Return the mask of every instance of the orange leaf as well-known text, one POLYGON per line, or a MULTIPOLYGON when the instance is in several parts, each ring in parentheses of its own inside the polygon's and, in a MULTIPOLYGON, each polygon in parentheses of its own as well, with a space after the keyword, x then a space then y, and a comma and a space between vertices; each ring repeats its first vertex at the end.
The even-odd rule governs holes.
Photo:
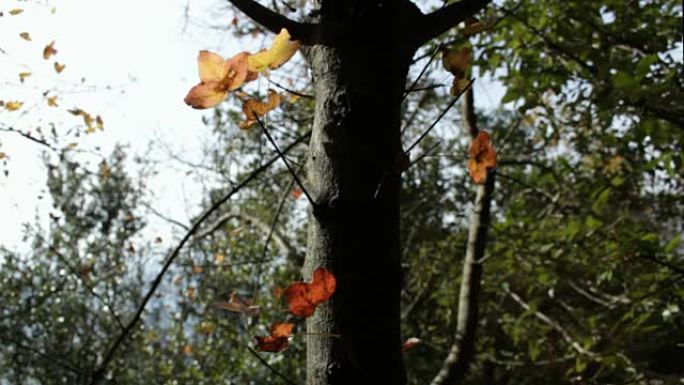
POLYGON ((55 70, 58 74, 62 72, 65 69, 66 65, 55 62, 54 64, 54 68, 55 70))
POLYGON ((487 174, 487 170, 495 168, 497 163, 496 158, 496 153, 491 143, 489 134, 484 131, 480 131, 476 138, 472 142, 469 150, 468 171, 475 184, 482 184, 485 182, 487 174))
POLYGON ((230 59, 225 61, 219 54, 208 51, 200 51, 198 58, 199 76, 201 82, 192 88, 185 98, 185 102, 192 107, 198 109, 203 109, 215 107, 223 101, 227 96, 229 91, 237 89, 245 82, 248 72, 247 68, 248 64, 248 53, 244 52, 239 53, 230 59))
POLYGON ((280 104, 281 98, 279 94, 273 90, 269 89, 268 92, 268 101, 265 103, 252 99, 248 99, 243 103, 242 110, 246 117, 246 121, 240 123, 240 128, 247 129, 257 122, 257 117, 261 117, 271 110, 275 108, 280 104))
POLYGON ((295 200, 299 198, 302 194, 302 190, 300 189, 293 189, 291 193, 291 195, 295 200))
POLYGON ((256 336, 255 339, 256 339, 259 351, 272 352, 279 352, 285 349, 288 345, 288 339, 290 336, 294 327, 294 323, 282 323, 276 322, 271 325, 271 336, 256 336))
POLYGON ((406 353, 409 350, 414 347, 421 342, 420 339, 419 339, 415 337, 411 337, 406 340, 402 345, 402 353, 406 353))
POLYGON ((287 287, 283 294, 288 302, 288 308, 291 314, 306 318, 314 314, 317 305, 329 299, 334 293, 336 286, 336 280, 333 274, 329 271, 322 267, 316 269, 313 273, 312 283, 296 282, 287 287))
POLYGON ((47 60, 58 52, 54 47, 55 41, 52 41, 51 43, 44 47, 43 53, 43 57, 46 61, 47 60))

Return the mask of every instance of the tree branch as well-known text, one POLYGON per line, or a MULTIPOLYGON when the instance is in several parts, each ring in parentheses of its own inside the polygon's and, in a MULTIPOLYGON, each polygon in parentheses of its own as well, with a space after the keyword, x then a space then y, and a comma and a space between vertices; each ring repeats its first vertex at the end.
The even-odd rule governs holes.
POLYGON ((92 376, 91 385, 97 384, 101 382, 108 367, 118 349, 125 340, 131 333, 139 321, 148 303, 161 283, 162 279, 169 268, 184 246, 197 231, 203 222, 207 219, 236 193, 256 178, 266 170, 282 156, 311 135, 310 131, 297 139, 282 151, 249 174, 245 179, 233 188, 224 196, 205 211, 187 232, 179 243, 170 254, 160 271, 155 278, 133 317, 122 331, 108 350, 103 356, 102 362, 92 376))
MULTIPOLYGON (((487 230, 489 225, 491 200, 494 187, 495 173, 492 169, 487 174, 485 185, 477 185, 477 193, 470 221, 468 240, 461 281, 455 338, 441 369, 430 385, 437 385, 456 384, 466 373, 474 355, 475 338, 479 315, 479 296, 482 272, 482 263, 487 242, 487 230)), ((465 126, 474 139, 479 133, 475 118, 472 88, 467 90, 463 105, 463 111, 465 126)))
POLYGON ((290 19, 265 7, 254 0, 227 0, 233 5, 241 11, 247 16, 270 31, 277 34, 282 28, 286 28, 290 34, 293 40, 299 40, 304 44, 309 45, 314 43, 314 24, 297 22, 290 19))
POLYGON ((419 45, 421 45, 432 39, 437 37, 473 15, 485 7, 492 0, 463 0, 450 4, 445 7, 423 16, 418 28, 418 32, 416 38, 419 45))

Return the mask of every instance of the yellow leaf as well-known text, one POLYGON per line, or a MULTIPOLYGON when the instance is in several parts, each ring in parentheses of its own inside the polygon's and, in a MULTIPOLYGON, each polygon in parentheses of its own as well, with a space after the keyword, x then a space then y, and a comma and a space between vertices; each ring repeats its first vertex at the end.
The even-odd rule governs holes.
POLYGON ((16 8, 18 9, 13 9, 9 11, 9 14, 15 16, 13 15, 18 15, 24 12, 24 11, 25 10, 21 9, 16 8))
POLYGON ((47 98, 47 102, 48 106, 53 107, 58 107, 57 98, 57 96, 52 96, 47 98))
POLYGON ((52 41, 52 42, 44 47, 43 53, 43 57, 46 61, 47 60, 58 52, 54 47, 55 41, 52 41))
POLYGON ((55 62, 54 64, 54 68, 55 70, 58 74, 62 72, 65 69, 66 65, 55 62))
POLYGON ((25 78, 26 78, 32 75, 32 73, 28 72, 21 72, 23 73, 19 73, 19 76, 18 74, 21 83, 24 83, 25 78))
POLYGON ((252 126, 256 121, 257 117, 261 117, 271 110, 278 106, 281 100, 281 98, 279 94, 273 90, 269 89, 268 94, 268 102, 263 103, 253 99, 248 99, 243 103, 242 110, 246 117, 246 121, 240 124, 240 128, 246 129, 252 126))
POLYGON ((284 27, 274 40, 273 44, 270 49, 264 49, 254 54, 249 56, 249 71, 254 72, 262 72, 269 68, 272 69, 276 69, 288 61, 296 53, 300 46, 300 42, 290 40, 290 34, 284 27))
POLYGON ((225 259, 225 255, 221 253, 217 253, 214 258, 214 263, 217 264, 221 264, 223 263, 225 259))
POLYGON ((7 101, 9 102, 5 102, 4 106, 6 110, 11 111, 15 111, 19 109, 23 106, 24 103, 19 101, 7 101))
POLYGON ((23 32, 18 35, 23 39, 27 41, 31 41, 32 40, 29 33, 27 32, 23 32))

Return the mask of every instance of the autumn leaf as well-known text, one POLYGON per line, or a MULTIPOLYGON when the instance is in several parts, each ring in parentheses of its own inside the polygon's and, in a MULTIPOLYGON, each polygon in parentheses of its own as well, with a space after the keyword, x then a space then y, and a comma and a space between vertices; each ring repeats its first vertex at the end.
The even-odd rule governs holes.
POLYGON ((96 127, 102 131, 104 130, 104 125, 102 117, 99 115, 97 115, 95 120, 96 126, 96 127))
POLYGON ((84 123, 86 126, 86 133, 90 134, 95 132, 96 126, 94 125, 95 121, 91 115, 85 111, 81 109, 77 108, 75 108, 67 111, 76 116, 81 116, 83 119, 84 123))
POLYGON ((54 64, 54 68, 55 70, 58 74, 62 72, 65 69, 66 65, 55 62, 54 64))
POLYGON ((442 63, 445 69, 454 75, 453 83, 450 91, 451 95, 456 96, 460 94, 467 86, 469 82, 467 79, 467 75, 470 65, 472 53, 471 49, 468 47, 462 47, 464 48, 447 50, 443 51, 442 63))
POLYGON ((26 78, 31 76, 33 74, 30 72, 23 72, 21 73, 18 74, 21 84, 22 82, 23 84, 26 78))
POLYGON ((302 317, 308 317, 314 314, 317 305, 329 299, 334 293, 336 286, 336 280, 333 274, 329 271, 322 267, 316 269, 313 273, 313 277, 311 283, 301 282, 296 282, 288 286, 285 290, 283 294, 288 303, 288 308, 291 314, 302 317))
POLYGON ((263 117, 266 113, 275 108, 280 104, 281 98, 279 94, 273 90, 269 89, 267 102, 265 103, 252 99, 247 99, 243 104, 242 108, 244 115, 245 113, 246 120, 238 125, 243 129, 247 129, 257 122, 257 117, 263 117))
POLYGON ((268 49, 264 49, 254 54, 249 56, 249 71, 256 73, 262 72, 268 69, 276 69, 291 59, 300 47, 300 43, 297 41, 290 40, 290 34, 284 27, 275 38, 272 46, 268 49))
POLYGON ((296 200, 297 199, 302 195, 302 190, 300 189, 293 189, 291 193, 292 198, 296 200))
POLYGON ((271 324, 270 336, 255 336, 259 351, 270 352, 276 353, 285 349, 288 345, 288 340, 294 327, 294 323, 279 322, 271 324))
POLYGON ((55 41, 52 41, 52 42, 44 47, 43 53, 43 57, 46 61, 47 60, 58 52, 54 47, 55 41))
POLYGON ((225 260, 225 254, 219 253, 217 253, 214 257, 214 263, 218 265, 222 264, 225 260))
POLYGON ((465 26, 461 33, 467 37, 479 33, 485 29, 485 24, 478 19, 474 17, 470 17, 465 20, 465 26))
POLYGON ((208 51, 200 51, 198 58, 199 76, 201 82, 190 90, 185 99, 185 103, 196 109, 205 109, 214 107, 221 103, 227 96, 229 91, 239 88, 246 80, 248 71, 247 66, 249 53, 245 52, 239 53, 230 59, 225 61, 219 54, 208 51))
POLYGON ((260 306, 253 306, 250 300, 241 298, 237 293, 233 292, 230 297, 229 301, 219 301, 214 304, 217 308, 233 312, 242 313, 246 314, 248 316, 254 317, 260 313, 260 306))
POLYGON ((193 354, 193 347, 190 345, 188 344, 183 347, 183 354, 187 356, 192 356, 193 354))
POLYGON ((27 41, 31 41, 32 40, 29 33, 27 32, 23 32, 18 35, 23 39, 27 41))
POLYGON ((203 266, 199 265, 193 265, 192 269, 192 273, 195 274, 201 274, 204 270, 203 266))
POLYGON ((402 353, 406 353, 406 352, 414 347, 421 342, 420 339, 419 339, 415 337, 411 337, 406 340, 402 345, 402 353))
POLYGON ((19 109, 23 106, 24 103, 19 101, 9 101, 4 103, 4 108, 9 111, 15 111, 19 109))
POLYGON ((47 102, 48 106, 53 107, 58 107, 57 98, 57 96, 52 96, 47 98, 47 102))
POLYGON ((487 170, 495 168, 497 163, 496 158, 496 153, 491 143, 489 134, 484 131, 480 131, 476 138, 472 142, 469 151, 468 170, 472 179, 475 184, 482 184, 485 182, 487 174, 487 170))
POLYGON ((13 16, 18 15, 24 12, 24 10, 22 9, 16 8, 18 9, 13 9, 8 12, 9 14, 13 16))

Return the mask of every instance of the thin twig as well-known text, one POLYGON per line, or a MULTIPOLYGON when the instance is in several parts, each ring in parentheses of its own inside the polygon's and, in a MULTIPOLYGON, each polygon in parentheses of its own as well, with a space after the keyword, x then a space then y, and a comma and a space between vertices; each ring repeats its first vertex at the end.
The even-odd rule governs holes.
POLYGON ((266 76, 267 81, 277 87, 289 93, 300 97, 313 99, 314 97, 313 95, 301 93, 285 87, 278 83, 267 77, 266 76))
POLYGON ((184 246, 198 229, 204 221, 208 218, 235 194, 266 170, 281 157, 310 136, 310 131, 297 139, 276 156, 273 157, 252 172, 225 195, 205 211, 186 233, 179 243, 170 254, 160 271, 155 278, 133 317, 106 353, 103 360, 98 369, 93 374, 91 384, 93 385, 100 382, 108 366, 117 350, 133 329, 140 319, 145 308, 159 286, 165 274, 184 246))
POLYGON ((78 375, 82 374, 80 370, 69 364, 55 358, 37 349, 31 347, 11 338, 0 335, 0 340, 2 340, 11 343, 18 348, 22 349, 37 355, 45 360, 64 368, 78 375))
POLYGON ((407 97, 409 93, 415 91, 414 87, 415 87, 421 78, 425 73, 432 62, 441 49, 441 45, 438 45, 435 50, 426 64, 422 69, 417 77, 407 89, 405 90, 401 100, 402 101, 407 97))
POLYGON ((475 79, 471 79, 462 92, 460 93, 452 99, 444 110, 440 114, 437 118, 418 138, 413 144, 409 146, 405 152, 408 153, 420 143, 438 123, 461 97, 462 95, 470 89, 475 79))
POLYGON ((270 143, 274 148, 276 152, 282 160, 288 170, 293 177, 298 186, 302 191, 312 206, 316 207, 317 205, 310 195, 297 175, 297 174, 279 148, 277 144, 261 120, 256 113, 252 110, 253 115, 255 119, 261 128, 270 143))
POLYGON ((262 357, 255 351, 250 347, 248 345, 247 348, 250 352, 253 355, 265 366, 269 369, 275 374, 286 382, 287 384, 292 385, 298 385, 297 383, 291 380, 284 375, 279 371, 272 366, 262 357))
MULTIPOLYGON (((272 238, 279 219, 281 213, 285 203, 290 194, 295 182, 294 177, 292 179, 286 188, 284 193, 279 203, 275 213, 268 233, 263 246, 261 255, 260 260, 262 262, 265 260, 268 249, 268 246, 272 238)), ((253 294, 253 301, 256 301, 258 294, 260 279, 262 272, 263 263, 258 263, 253 294)))

